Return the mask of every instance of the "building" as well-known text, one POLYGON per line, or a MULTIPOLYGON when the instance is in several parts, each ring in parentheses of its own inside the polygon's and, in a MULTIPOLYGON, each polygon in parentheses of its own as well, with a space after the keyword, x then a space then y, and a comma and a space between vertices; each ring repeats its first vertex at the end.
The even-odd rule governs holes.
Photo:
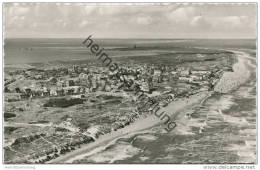
POLYGON ((79 76, 80 79, 88 79, 88 74, 82 73, 80 73, 79 76))
POLYGON ((145 92, 149 92, 150 91, 150 87, 148 83, 146 82, 142 82, 140 86, 140 89, 145 92))
POLYGON ((171 71, 171 74, 175 76, 179 73, 176 71, 171 71))
POLYGON ((189 68, 181 71, 180 72, 181 77, 182 76, 186 76, 190 75, 191 72, 189 68))
POLYGON ((43 91, 42 93, 42 97, 50 96, 50 91, 43 91))
POLYGON ((64 94, 64 90, 62 89, 57 89, 56 92, 58 96, 63 96, 64 94))
POLYGON ((160 76, 158 75, 162 74, 162 71, 158 69, 155 69, 154 71, 154 75, 160 76))
POLYGON ((203 70, 195 70, 191 71, 191 74, 200 75, 207 75, 211 74, 211 71, 203 70))
POLYGON ((64 81, 59 81, 56 83, 57 87, 66 87, 66 82, 64 81))
POLYGON ((199 81, 203 80, 203 76, 197 75, 191 75, 190 78, 192 78, 193 81, 199 81))
POLYGON ((66 83, 66 87, 73 86, 75 85, 74 81, 72 80, 67 80, 66 83))
POLYGON ((81 94, 77 95, 74 95, 70 97, 75 98, 81 99, 86 97, 84 96, 86 95, 81 94))
POLYGON ((56 84, 58 81, 56 78, 52 77, 48 79, 48 82, 52 84, 56 84))
POLYGON ((57 96, 57 92, 55 88, 52 88, 50 91, 50 96, 57 96))
POLYGON ((192 82, 194 80, 190 77, 179 77, 179 80, 183 82, 192 82))
POLYGON ((105 90, 106 92, 110 92, 112 89, 111 85, 107 84, 106 83, 105 90))
POLYGON ((21 99, 27 99, 31 96, 30 95, 23 93, 21 93, 19 97, 21 99))
POLYGON ((34 79, 39 80, 43 79, 43 75, 39 74, 38 74, 34 76, 34 79))
POLYGON ((68 95, 76 94, 85 93, 85 88, 80 86, 72 86, 63 88, 64 89, 64 93, 68 95))

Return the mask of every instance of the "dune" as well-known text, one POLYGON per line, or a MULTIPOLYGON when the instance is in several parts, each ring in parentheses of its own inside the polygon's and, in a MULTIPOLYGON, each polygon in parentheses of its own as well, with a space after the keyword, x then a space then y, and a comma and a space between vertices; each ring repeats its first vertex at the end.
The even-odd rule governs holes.
MULTIPOLYGON (((135 134, 142 133, 146 130, 150 128, 164 123, 154 115, 149 115, 148 117, 144 117, 140 118, 136 121, 130 125, 99 137, 97 140, 92 143, 87 144, 82 146, 81 148, 61 156, 46 163, 72 163, 73 161, 82 159, 86 156, 88 156, 95 151, 101 151, 112 143, 113 143, 119 138, 135 134)), ((218 92, 225 93, 229 92, 243 83, 249 78, 250 74, 249 70, 246 66, 246 62, 249 58, 245 53, 234 51, 237 55, 237 63, 234 64, 233 67, 234 72, 228 72, 224 73, 214 90, 218 92)), ((178 122, 184 115, 179 113, 186 109, 193 107, 207 99, 212 93, 207 91, 202 91, 198 93, 190 96, 187 98, 182 98, 172 102, 165 108, 161 108, 159 112, 165 111, 169 116, 173 117, 178 126, 178 122)))
MULTIPOLYGON (((87 144, 82 146, 81 148, 74 151, 70 152, 55 159, 51 160, 46 163, 71 163, 76 160, 81 159, 85 156, 90 154, 87 153, 95 149, 100 148, 100 146, 108 145, 109 143, 114 142, 119 138, 140 132, 159 124, 160 124, 164 123, 154 115, 149 115, 148 117, 144 117, 139 119, 135 122, 132 124, 116 131, 111 132, 111 133, 100 136, 97 140, 92 143, 87 144)), ((170 103, 167 107, 161 109, 159 112, 164 111, 170 116, 172 117, 176 117, 181 111, 189 107, 191 107, 201 102, 211 94, 207 91, 203 91, 193 95, 188 98, 185 98, 179 99, 170 103)))

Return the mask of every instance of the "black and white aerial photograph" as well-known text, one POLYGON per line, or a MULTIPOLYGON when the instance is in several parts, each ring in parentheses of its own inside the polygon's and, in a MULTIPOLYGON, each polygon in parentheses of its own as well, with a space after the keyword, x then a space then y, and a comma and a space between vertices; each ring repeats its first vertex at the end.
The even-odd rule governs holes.
POLYGON ((254 169, 257 162, 257 9, 257 3, 214 3, 204 2, 200 3, 154 2, 139 3, 129 2, 116 3, 70 2, 2 2, 2 9, 2 117, 2 163, 7 167, 11 165, 32 165, 47 164, 48 166, 64 164, 158 164, 182 165, 241 164, 239 169, 254 169))

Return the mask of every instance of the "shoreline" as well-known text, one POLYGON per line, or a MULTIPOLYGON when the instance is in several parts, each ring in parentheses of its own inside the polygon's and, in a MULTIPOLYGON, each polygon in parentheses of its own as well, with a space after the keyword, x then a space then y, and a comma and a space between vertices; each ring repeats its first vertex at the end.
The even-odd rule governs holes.
MULTIPOLYGON (((105 148, 109 145, 115 142, 120 138, 131 135, 132 134, 136 134, 141 131, 142 132, 149 128, 157 125, 161 123, 160 120, 155 117, 155 115, 150 115, 147 117, 142 117, 137 120, 133 123, 123 128, 101 136, 95 141, 91 143, 85 144, 79 149, 60 156, 45 163, 51 164, 68 163, 73 163, 73 161, 81 159, 89 155, 93 154, 93 152, 98 152, 105 148)), ((232 67, 235 71, 230 73, 226 71, 221 77, 218 82, 213 92, 204 91, 193 95, 189 96, 189 98, 182 98, 172 102, 165 108, 161 108, 160 111, 165 111, 170 114, 169 116, 173 117, 177 117, 182 111, 188 108, 191 108, 198 104, 202 103, 215 92, 219 92, 216 87, 220 86, 225 88, 231 84, 224 80, 231 74, 234 75, 240 75, 241 70, 244 71, 245 65, 245 61, 241 53, 236 51, 231 51, 235 53, 235 61, 232 67)), ((244 83, 249 74, 246 74, 247 76, 237 83, 233 83, 230 81, 233 86, 229 87, 225 92, 220 93, 226 93, 232 90, 244 83)), ((236 79, 231 79, 234 80, 236 79)), ((178 126, 178 122, 177 123, 178 126)))
POLYGON ((224 72, 224 73, 214 88, 215 93, 216 92, 223 93, 227 93, 236 89, 247 81, 250 76, 250 72, 247 68, 246 63, 247 62, 246 58, 249 59, 249 58, 251 59, 253 58, 248 57, 246 53, 239 51, 228 50, 236 55, 236 61, 237 62, 233 63, 232 69, 233 67, 233 72, 224 72))

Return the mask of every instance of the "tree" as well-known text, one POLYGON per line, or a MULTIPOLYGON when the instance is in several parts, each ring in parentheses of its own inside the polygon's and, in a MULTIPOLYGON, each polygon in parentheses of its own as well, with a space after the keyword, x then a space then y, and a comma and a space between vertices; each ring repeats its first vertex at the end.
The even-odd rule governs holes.
POLYGON ((16 93, 21 93, 21 91, 19 87, 15 88, 16 93))
POLYGON ((5 86, 4 91, 6 93, 10 92, 10 91, 7 86, 6 88, 5 86))

